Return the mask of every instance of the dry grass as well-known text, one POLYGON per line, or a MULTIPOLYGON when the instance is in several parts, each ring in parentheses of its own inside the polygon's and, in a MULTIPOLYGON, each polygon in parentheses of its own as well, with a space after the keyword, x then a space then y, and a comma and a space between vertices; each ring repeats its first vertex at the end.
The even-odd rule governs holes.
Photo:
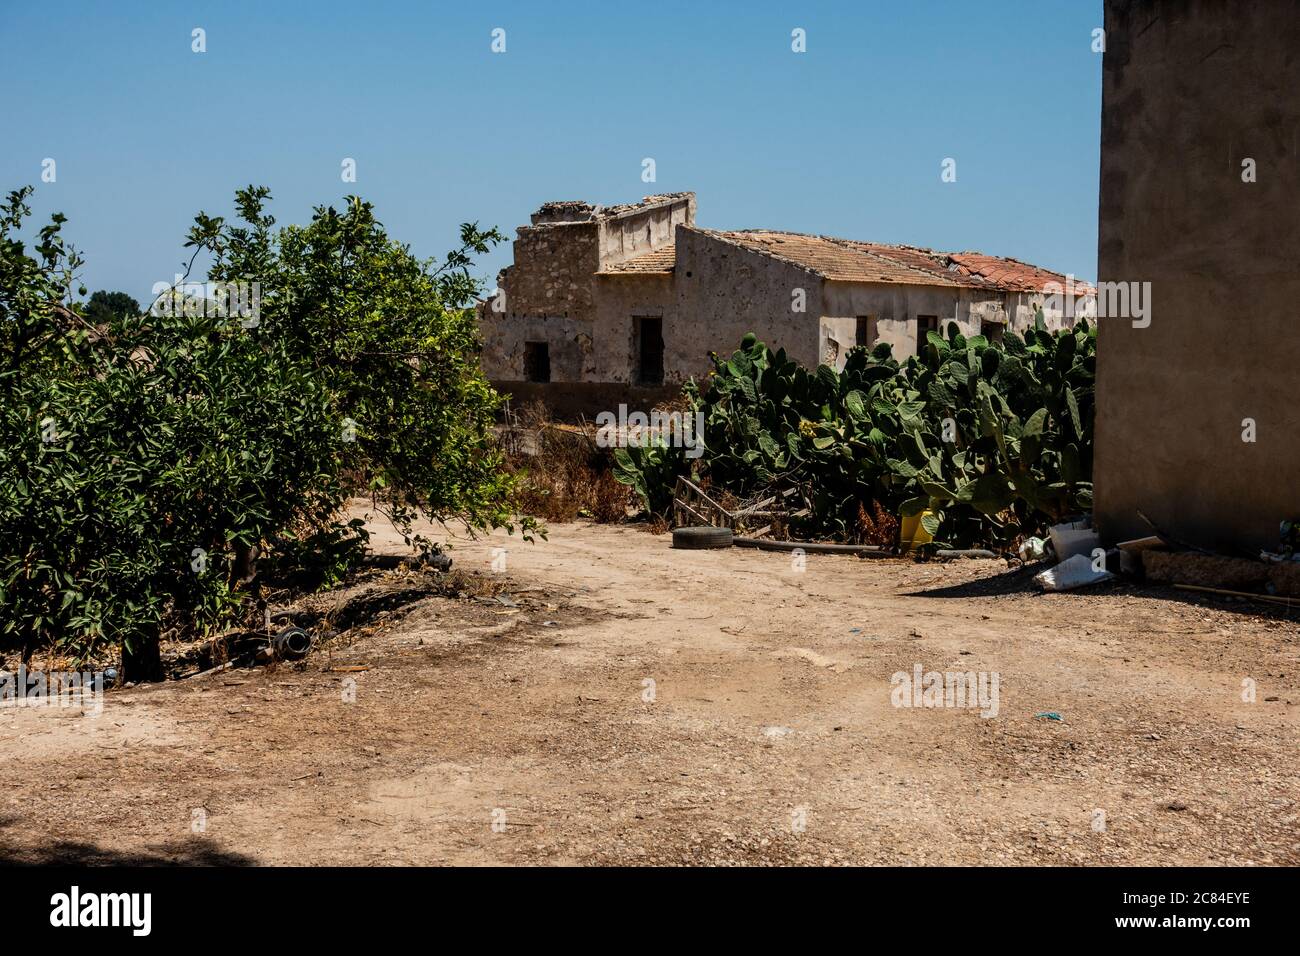
POLYGON ((859 501, 855 540, 851 543, 894 548, 898 545, 900 525, 898 518, 884 510, 878 501, 872 501, 870 513, 859 501))
POLYGON ((632 489, 613 478, 613 450, 597 446, 592 429, 553 424, 543 403, 532 403, 519 410, 503 439, 508 468, 522 475, 517 508, 523 513, 552 522, 567 522, 583 517, 602 523, 617 523, 627 519, 632 489))

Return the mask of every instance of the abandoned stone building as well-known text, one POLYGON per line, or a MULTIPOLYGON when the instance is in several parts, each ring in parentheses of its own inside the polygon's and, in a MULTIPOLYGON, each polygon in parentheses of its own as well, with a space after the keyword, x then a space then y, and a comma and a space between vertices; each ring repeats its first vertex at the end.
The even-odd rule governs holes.
POLYGON ((888 342, 897 358, 915 353, 928 332, 956 322, 964 333, 1000 337, 1005 329, 1024 330, 1041 309, 1050 328, 1096 313, 1093 287, 1016 260, 977 253, 943 253, 921 248, 766 230, 717 231, 696 227, 694 193, 652 195, 637 203, 608 207, 581 202, 547 202, 518 231, 512 265, 501 271, 496 292, 479 306, 483 367, 490 380, 518 403, 541 397, 557 414, 593 413, 625 402, 643 409, 676 393, 687 379, 708 373, 710 352, 730 353, 749 331, 803 363, 841 366, 850 347, 888 342))

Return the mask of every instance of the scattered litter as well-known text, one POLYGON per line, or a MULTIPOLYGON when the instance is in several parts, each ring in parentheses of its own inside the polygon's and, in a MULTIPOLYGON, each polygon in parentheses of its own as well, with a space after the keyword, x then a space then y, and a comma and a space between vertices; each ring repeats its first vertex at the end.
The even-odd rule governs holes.
POLYGON ((542 622, 544 627, 552 627, 557 626, 557 622, 552 620, 542 622))
POLYGON ((1033 580, 1046 591, 1065 591, 1112 579, 1116 576, 1111 571, 1097 570, 1091 557, 1080 554, 1076 554, 1059 564, 1036 575, 1033 580))
POLYGON ((854 634, 861 633, 861 628, 854 627, 849 629, 849 633, 854 634))
POLYGON ((1049 720, 1059 722, 1063 722, 1063 717, 1057 712, 1040 712, 1035 714, 1035 718, 1049 720))
POLYGON ((1089 555, 1100 546, 1100 536, 1090 526, 1090 520, 1085 519, 1058 524, 1049 529, 1051 543, 1059 561, 1064 562, 1077 555, 1089 555))
POLYGON ((920 547, 933 541, 932 533, 925 527, 925 517, 933 517, 933 512, 926 509, 914 515, 902 515, 900 522, 900 547, 906 553, 911 553, 920 547))
POLYGON ((1028 538, 1022 542, 1018 549, 1018 554, 1022 561, 1029 562, 1043 559, 1047 552, 1047 541, 1043 538, 1034 536, 1028 538))
POLYGON ((508 608, 516 608, 520 605, 508 594, 500 594, 496 599, 498 603, 508 608))
POLYGON ((773 739, 785 737, 793 733, 792 728, 783 726, 766 726, 761 729, 764 736, 773 739))

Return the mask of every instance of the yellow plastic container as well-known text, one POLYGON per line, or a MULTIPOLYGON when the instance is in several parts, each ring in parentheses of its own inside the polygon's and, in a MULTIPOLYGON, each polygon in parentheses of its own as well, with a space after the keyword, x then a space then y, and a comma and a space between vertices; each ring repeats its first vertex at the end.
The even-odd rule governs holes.
POLYGON ((919 546, 930 543, 933 539, 931 534, 923 527, 922 518, 933 513, 929 510, 925 510, 916 515, 900 517, 900 547, 905 553, 914 551, 919 546))

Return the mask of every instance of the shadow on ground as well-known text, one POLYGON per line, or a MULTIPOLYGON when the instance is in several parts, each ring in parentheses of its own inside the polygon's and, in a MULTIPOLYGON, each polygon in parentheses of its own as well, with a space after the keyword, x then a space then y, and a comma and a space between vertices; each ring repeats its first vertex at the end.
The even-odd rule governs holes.
POLYGON ((1046 566, 1032 565, 1014 569, 994 576, 978 578, 961 584, 910 592, 905 596, 931 598, 965 598, 1006 595, 1020 593, 1041 593, 1040 589, 1033 583, 1032 578, 1046 566))
MULTIPOLYGON (((1070 593, 1095 596, 1134 597, 1174 602, 1234 613, 1291 622, 1300 620, 1300 607, 1287 607, 1267 602, 1180 590, 1168 585, 1144 583, 1126 580, 1116 580, 1087 586, 1070 593)), ((1046 563, 1039 563, 1010 570, 994 576, 977 579, 960 584, 909 592, 905 596, 925 598, 958 599, 1023 594, 1040 596, 1045 593, 1032 581, 1035 575, 1051 565, 1046 563)))
MULTIPOLYGON (((127 851, 76 840, 54 840, 31 846, 16 847, 9 845, 0 834, 0 867, 45 866, 59 865, 88 867, 149 866, 169 867, 242 866, 258 866, 258 861, 252 857, 222 849, 208 837, 196 837, 191 840, 163 845, 145 850, 127 851)), ((0 818, 0 831, 17 823, 17 817, 0 818)))

